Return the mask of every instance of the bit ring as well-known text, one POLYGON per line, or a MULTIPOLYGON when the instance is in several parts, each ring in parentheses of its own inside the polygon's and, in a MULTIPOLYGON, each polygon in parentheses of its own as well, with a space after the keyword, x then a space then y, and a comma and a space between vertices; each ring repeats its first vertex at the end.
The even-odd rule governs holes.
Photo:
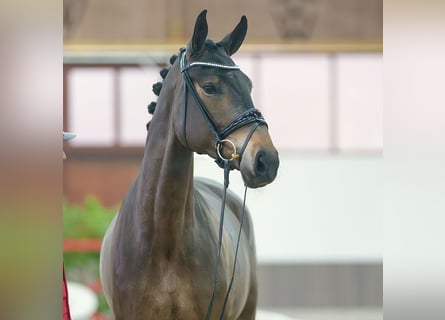
POLYGON ((218 155, 221 159, 231 161, 239 158, 239 154, 237 152, 235 144, 230 140, 226 139, 224 139, 222 140, 216 144, 216 150, 218 155), (233 153, 231 154, 231 158, 225 158, 222 156, 220 151, 222 146, 224 142, 230 143, 233 149, 233 153))

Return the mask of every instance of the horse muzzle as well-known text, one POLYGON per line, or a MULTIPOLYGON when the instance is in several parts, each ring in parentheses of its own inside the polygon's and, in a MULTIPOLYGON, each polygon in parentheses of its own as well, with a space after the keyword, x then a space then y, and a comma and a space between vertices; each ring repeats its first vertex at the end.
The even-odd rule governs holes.
POLYGON ((279 165, 279 160, 278 153, 275 149, 271 150, 265 149, 261 149, 254 153, 250 153, 246 152, 240 164, 240 171, 244 182, 247 187, 252 188, 257 188, 262 187, 272 182, 276 177, 279 165))

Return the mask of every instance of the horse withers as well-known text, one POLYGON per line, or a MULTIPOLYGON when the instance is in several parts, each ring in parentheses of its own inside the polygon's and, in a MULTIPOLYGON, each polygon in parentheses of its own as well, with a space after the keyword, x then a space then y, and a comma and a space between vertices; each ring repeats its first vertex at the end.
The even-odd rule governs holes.
POLYGON ((247 210, 242 224, 243 202, 229 190, 226 197, 224 187, 214 181, 193 178, 193 153, 206 154, 215 159, 223 168, 240 170, 245 186, 252 188, 262 187, 275 179, 279 163, 278 154, 269 136, 267 124, 259 111, 255 109, 251 97, 252 82, 234 63, 230 56, 238 50, 247 34, 247 20, 244 16, 232 32, 218 42, 207 39, 208 28, 205 9, 197 18, 192 38, 186 48, 181 49, 177 59, 172 59, 170 69, 161 73, 164 78, 162 87, 158 86, 159 97, 156 105, 152 105, 153 119, 149 123, 143 160, 139 173, 129 190, 118 213, 110 225, 103 240, 100 264, 101 279, 105 295, 116 320, 151 319, 155 320, 174 319, 194 320, 201 319, 255 319, 257 293, 255 244, 251 218, 247 210), (225 299, 232 275, 240 227, 241 231, 233 284, 230 294, 225 299), (220 205, 225 197, 223 236, 219 239, 220 205), (218 246, 221 245, 221 256, 217 259, 218 246))

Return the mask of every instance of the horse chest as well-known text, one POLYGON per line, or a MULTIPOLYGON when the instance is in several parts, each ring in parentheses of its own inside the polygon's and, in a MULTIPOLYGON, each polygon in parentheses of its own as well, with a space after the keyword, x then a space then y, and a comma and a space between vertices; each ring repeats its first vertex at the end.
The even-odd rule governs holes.
POLYGON ((147 282, 144 288, 145 292, 141 294, 140 298, 149 297, 145 303, 140 303, 139 306, 142 310, 138 312, 145 314, 148 319, 197 319, 201 318, 202 308, 201 304, 202 302, 197 293, 192 279, 187 273, 167 268, 166 270, 152 277, 151 281, 147 282))

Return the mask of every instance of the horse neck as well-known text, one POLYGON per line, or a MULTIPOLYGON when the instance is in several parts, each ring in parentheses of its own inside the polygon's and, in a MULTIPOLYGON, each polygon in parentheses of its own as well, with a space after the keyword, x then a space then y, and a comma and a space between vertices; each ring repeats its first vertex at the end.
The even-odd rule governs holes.
POLYGON ((175 133, 171 111, 174 105, 173 94, 169 95, 161 93, 157 105, 156 113, 152 120, 150 125, 145 148, 143 162, 138 178, 137 202, 139 206, 140 220, 151 239, 155 239, 160 244, 170 244, 176 248, 175 242, 182 240, 185 229, 192 222, 193 202, 193 153, 181 144, 175 133))

